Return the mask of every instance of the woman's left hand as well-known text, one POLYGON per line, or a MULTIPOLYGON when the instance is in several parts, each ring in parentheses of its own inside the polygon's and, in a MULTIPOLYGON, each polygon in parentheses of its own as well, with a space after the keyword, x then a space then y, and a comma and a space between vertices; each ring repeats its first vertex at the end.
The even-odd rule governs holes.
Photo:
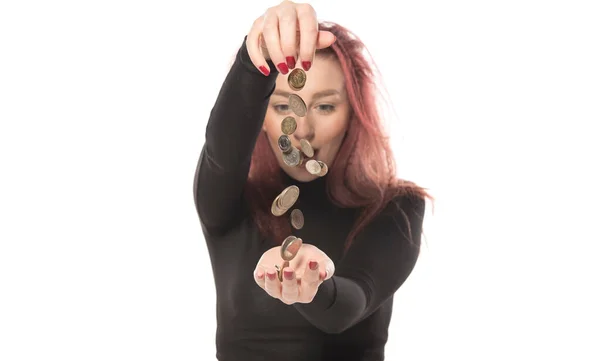
POLYGON ((326 280, 332 277, 335 270, 333 261, 322 251, 313 245, 309 244, 303 244, 293 260, 289 262, 289 266, 282 270, 283 274, 282 281, 278 280, 276 265, 280 268, 284 261, 283 261, 280 254, 281 246, 274 247, 265 252, 260 259, 254 272, 254 278, 257 284, 271 296, 280 300, 286 304, 290 305, 294 303, 310 303, 316 294, 321 283, 326 280))

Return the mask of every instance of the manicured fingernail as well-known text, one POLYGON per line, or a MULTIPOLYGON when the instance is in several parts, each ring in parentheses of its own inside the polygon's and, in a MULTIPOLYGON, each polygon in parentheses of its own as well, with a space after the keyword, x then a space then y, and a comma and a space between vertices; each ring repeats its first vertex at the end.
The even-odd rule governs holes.
POLYGON ((276 276, 274 272, 267 272, 267 276, 269 280, 273 280, 277 277, 276 276))
POLYGON ((310 261, 309 263, 309 267, 311 270, 315 270, 317 267, 318 263, 315 261, 310 261))
POLYGON ((311 61, 302 61, 302 66, 305 71, 308 71, 311 67, 312 64, 311 61))
POLYGON ((284 277, 288 280, 292 280, 293 278, 294 271, 293 273, 293 271, 285 270, 284 273, 284 277))
POLYGON ((294 57, 290 56, 289 55, 286 59, 287 65, 289 69, 294 69, 296 64, 296 61, 294 57))
POLYGON ((257 274, 257 278, 261 280, 264 278, 264 272, 262 271, 258 271, 257 274))
POLYGON ((289 70, 286 64, 282 62, 283 63, 279 63, 277 66, 281 73, 285 75, 286 74, 287 74, 289 70))
POLYGON ((259 69, 265 76, 268 76, 270 74, 270 70, 266 67, 264 66, 260 66, 259 69))

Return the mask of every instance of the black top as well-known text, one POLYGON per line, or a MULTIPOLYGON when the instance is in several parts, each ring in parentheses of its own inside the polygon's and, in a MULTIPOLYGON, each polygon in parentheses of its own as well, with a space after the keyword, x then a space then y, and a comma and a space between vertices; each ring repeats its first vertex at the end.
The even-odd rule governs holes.
POLYGON ((312 303, 287 305, 270 296, 255 283, 253 273, 259 258, 275 244, 261 237, 244 203, 243 190, 249 171, 251 154, 263 123, 270 96, 274 89, 277 71, 265 78, 250 61, 244 41, 218 95, 207 125, 206 137, 194 179, 194 199, 210 256, 215 279, 217 303, 217 329, 216 336, 217 358, 223 361, 283 360, 345 360, 383 360, 392 309, 393 295, 411 273, 418 257, 425 201, 397 197, 358 235, 344 259, 340 259, 345 239, 355 218, 356 210, 336 208, 327 198, 325 190, 326 176, 307 183, 297 182, 283 172, 287 185, 296 184, 300 189, 300 196, 295 206, 304 212, 305 226, 293 234, 324 251, 334 262, 336 268, 334 276, 321 284, 312 303), (402 211, 409 219, 414 246, 407 241, 408 225, 402 211))

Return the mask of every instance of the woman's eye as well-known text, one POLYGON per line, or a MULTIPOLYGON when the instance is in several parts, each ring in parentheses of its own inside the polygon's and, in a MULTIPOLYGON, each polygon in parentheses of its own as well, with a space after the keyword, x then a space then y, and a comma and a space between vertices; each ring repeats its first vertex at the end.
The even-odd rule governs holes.
POLYGON ((278 104, 280 105, 275 105, 273 106, 275 110, 276 111, 282 113, 287 112, 289 110, 289 106, 286 104, 278 104))
POLYGON ((327 104, 323 104, 318 106, 319 111, 323 113, 331 113, 335 108, 335 106, 327 104))

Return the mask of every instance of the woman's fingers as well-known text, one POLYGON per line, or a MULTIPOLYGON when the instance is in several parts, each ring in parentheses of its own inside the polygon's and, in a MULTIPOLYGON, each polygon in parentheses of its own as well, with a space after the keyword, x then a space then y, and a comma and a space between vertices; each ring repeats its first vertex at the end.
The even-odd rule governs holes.
POLYGON ((279 33, 279 15, 274 11, 270 10, 264 15, 262 35, 271 59, 282 74, 287 74, 289 70, 284 57, 281 47, 281 43, 279 33))
POLYGON ((261 37, 261 32, 263 25, 263 17, 259 17, 261 18, 256 19, 250 31, 247 36, 246 41, 246 47, 250 58, 255 67, 258 69, 267 77, 270 73, 270 69, 268 64, 265 58, 260 49, 261 37))
POLYGON ((281 300, 285 303, 289 305, 294 303, 298 301, 299 291, 298 282, 294 271, 291 267, 286 267, 283 271, 283 276, 281 296, 281 300))
POLYGON ((287 68, 292 69, 296 67, 297 50, 297 17, 298 17, 294 3, 288 2, 284 2, 278 8, 279 29, 280 41, 280 46, 284 57, 285 57, 287 68))
POLYGON ((321 273, 323 272, 318 262, 314 260, 310 260, 304 273, 302 277, 302 297, 304 302, 311 302, 315 295, 322 281, 321 273))
POLYGON ((282 289, 281 284, 277 276, 277 272, 274 268, 266 269, 265 280, 265 285, 264 289, 271 297, 276 298, 281 298, 282 293, 281 290, 282 289))

